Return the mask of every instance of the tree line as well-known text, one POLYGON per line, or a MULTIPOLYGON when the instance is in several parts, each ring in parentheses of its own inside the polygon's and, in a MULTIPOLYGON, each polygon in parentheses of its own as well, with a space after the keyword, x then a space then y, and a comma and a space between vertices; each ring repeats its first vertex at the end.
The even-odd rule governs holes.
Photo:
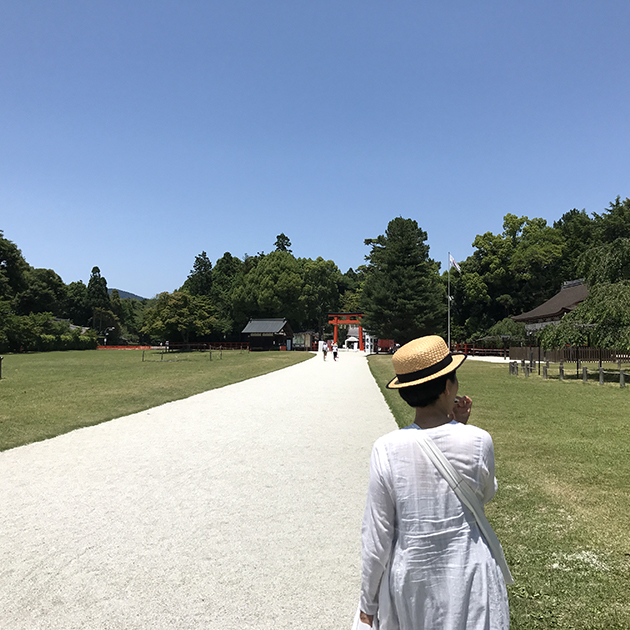
MULTIPOLYGON (((368 249, 364 264, 343 273, 332 260, 294 257, 290 239, 283 233, 277 236, 273 251, 240 258, 226 252, 213 264, 204 250, 196 256, 189 274, 178 291, 162 293, 149 300, 122 299, 116 290, 110 291, 98 267, 93 268, 87 285, 80 281, 65 284, 53 270, 32 268, 24 259, 18 247, 0 233, 0 351, 37 350, 94 347, 98 339, 109 344, 165 341, 236 340, 250 317, 286 317, 295 331, 311 330, 326 335, 328 312, 364 312, 364 327, 374 335, 403 343, 422 334, 445 334, 447 326, 447 272, 429 255, 428 235, 413 219, 398 217, 391 220, 382 234, 364 241, 368 249)), ((500 335, 511 335, 511 343, 528 342, 523 325, 514 323, 510 317, 534 308, 557 293, 565 281, 584 277, 589 286, 589 298, 556 326, 548 326, 539 337, 546 347, 590 341, 603 347, 630 348, 630 218, 630 199, 617 199, 601 214, 572 209, 551 225, 543 219, 505 214, 502 233, 487 233, 475 236, 472 255, 459 263, 461 271, 451 270, 451 339, 457 341, 498 340, 500 335)))
POLYGON ((484 233, 473 240, 474 253, 460 264, 461 273, 451 273, 453 325, 452 338, 473 340, 482 337, 510 334, 516 339, 548 348, 570 345, 587 345, 617 349, 630 349, 630 312, 627 308, 630 298, 630 199, 617 197, 603 213, 587 214, 585 210, 571 209, 550 226, 544 219, 506 214, 501 234, 484 233), (556 294, 564 282, 583 278, 590 289, 587 299, 557 325, 544 328, 537 339, 525 337, 524 326, 515 324, 509 317, 531 310, 556 294))

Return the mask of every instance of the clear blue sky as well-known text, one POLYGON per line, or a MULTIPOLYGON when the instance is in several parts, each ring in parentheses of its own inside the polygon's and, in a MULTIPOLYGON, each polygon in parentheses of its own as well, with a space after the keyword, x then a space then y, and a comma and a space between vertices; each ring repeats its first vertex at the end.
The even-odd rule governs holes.
POLYGON ((148 297, 181 286, 199 252, 205 250, 213 262, 226 251, 238 256, 272 250, 277 233, 287 233, 296 256, 333 259, 343 271, 364 263, 364 239, 383 233, 390 218, 413 217, 428 234, 432 257, 446 264, 449 249, 458 261, 470 255, 475 234, 501 231, 506 212, 554 221, 573 207, 601 213, 617 195, 630 196, 630 46, 630 2, 620 1, 441 1, 115 0, 4 0, 0 9, 0 229, 19 246, 30 265, 55 269, 65 281, 88 280, 92 266, 99 266, 109 285, 148 297))

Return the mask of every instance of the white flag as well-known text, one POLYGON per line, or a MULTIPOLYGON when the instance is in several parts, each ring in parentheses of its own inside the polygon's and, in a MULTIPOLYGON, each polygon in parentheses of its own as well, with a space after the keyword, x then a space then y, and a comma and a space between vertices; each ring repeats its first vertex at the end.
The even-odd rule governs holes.
POLYGON ((451 266, 454 267, 461 273, 461 268, 449 252, 449 261, 451 266))

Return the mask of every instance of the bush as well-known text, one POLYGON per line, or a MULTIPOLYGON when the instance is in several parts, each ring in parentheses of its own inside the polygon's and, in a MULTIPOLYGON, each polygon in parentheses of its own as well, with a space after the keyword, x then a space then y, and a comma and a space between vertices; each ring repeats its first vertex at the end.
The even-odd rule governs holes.
POLYGON ((33 313, 19 317, 6 309, 0 322, 0 352, 45 351, 63 350, 96 349, 97 345, 96 331, 90 330, 83 334, 78 328, 72 328, 67 321, 53 319, 51 313, 33 313))
POLYGON ((38 351, 51 351, 56 349, 57 342, 57 338, 53 335, 47 334, 41 334, 38 341, 37 346, 38 351))
POLYGON ((79 337, 79 345, 78 349, 83 350, 96 349, 98 345, 97 337, 95 331, 91 330, 84 334, 79 337))

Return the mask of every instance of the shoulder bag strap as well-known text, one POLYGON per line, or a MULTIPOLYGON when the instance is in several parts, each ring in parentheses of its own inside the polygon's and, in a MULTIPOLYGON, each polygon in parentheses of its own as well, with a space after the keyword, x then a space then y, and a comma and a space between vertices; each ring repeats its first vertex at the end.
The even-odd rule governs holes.
POLYGON ((449 484, 463 504, 467 506, 474 515, 480 530, 488 545, 503 574, 506 584, 513 584, 514 581, 509 569, 499 540, 484 514, 483 506, 467 482, 452 465, 430 437, 423 431, 417 431, 418 442, 423 450, 449 484))

